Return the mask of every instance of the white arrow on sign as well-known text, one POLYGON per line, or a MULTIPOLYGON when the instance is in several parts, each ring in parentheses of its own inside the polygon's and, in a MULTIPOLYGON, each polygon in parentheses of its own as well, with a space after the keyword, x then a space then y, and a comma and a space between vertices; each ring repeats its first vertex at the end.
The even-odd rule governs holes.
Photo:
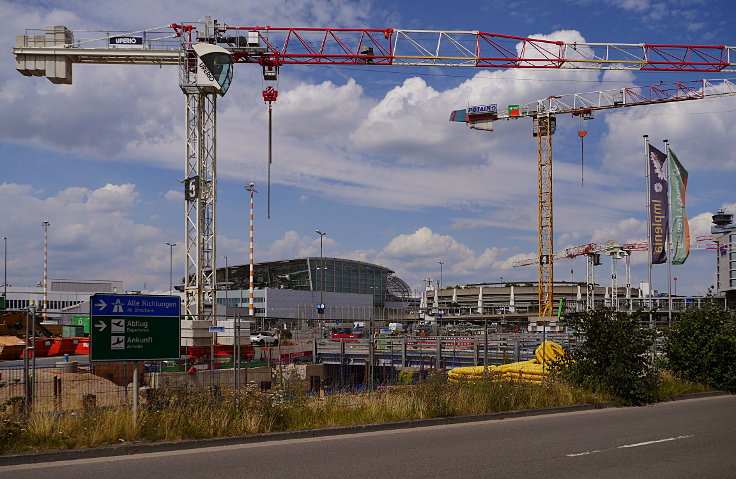
POLYGON ((94 326, 101 332, 107 327, 106 323, 101 320, 94 326))
POLYGON ((104 310, 107 305, 102 299, 99 299, 99 301, 96 305, 100 310, 104 310))

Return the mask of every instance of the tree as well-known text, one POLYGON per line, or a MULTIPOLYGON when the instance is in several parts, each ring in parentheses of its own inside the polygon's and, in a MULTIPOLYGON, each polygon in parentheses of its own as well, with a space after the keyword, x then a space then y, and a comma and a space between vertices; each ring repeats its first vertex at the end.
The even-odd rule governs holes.
POLYGON ((725 311, 716 301, 706 301, 701 308, 688 308, 666 333, 663 350, 665 354, 665 364, 677 377, 706 384, 712 387, 736 393, 736 326, 732 312, 725 311))
POLYGON ((580 340, 579 346, 568 353, 556 367, 558 375, 572 382, 597 392, 613 395, 624 405, 639 405, 655 402, 658 384, 658 375, 652 366, 651 351, 655 335, 653 330, 640 327, 645 324, 646 314, 641 312, 631 314, 610 309, 600 309, 590 312, 584 313, 565 321, 565 325, 572 328, 580 340))

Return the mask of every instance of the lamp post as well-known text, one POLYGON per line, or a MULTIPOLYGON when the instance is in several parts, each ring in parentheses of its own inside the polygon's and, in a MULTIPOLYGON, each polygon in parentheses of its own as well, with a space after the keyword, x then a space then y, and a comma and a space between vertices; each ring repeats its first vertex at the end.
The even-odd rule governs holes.
POLYGON ((229 275, 228 260, 228 256, 224 255, 223 257, 225 261, 225 285, 224 289, 226 290, 229 289, 229 275))
POLYGON ((7 237, 3 236, 4 246, 4 275, 3 296, 6 309, 7 307, 7 301, 8 303, 7 296, 7 237))
POLYGON ((503 276, 499 276, 500 281, 501 285, 502 287, 503 285, 503 276))
POLYGON ((323 247, 323 237, 328 233, 322 232, 319 230, 314 230, 320 237, 320 308, 317 310, 322 309, 320 310, 324 311, 323 295, 324 289, 324 270, 323 247))
POLYGON ((673 295, 676 296, 676 286, 678 278, 676 277, 672 278, 674 279, 674 291, 673 295))
POLYGON ((173 289, 173 247, 176 246, 176 243, 166 242, 164 244, 169 246, 170 248, 170 286, 169 293, 171 296, 173 289))
POLYGON ((442 261, 438 261, 438 262, 440 266, 440 280, 439 289, 442 289, 442 283, 443 269, 443 265, 446 264, 442 261))

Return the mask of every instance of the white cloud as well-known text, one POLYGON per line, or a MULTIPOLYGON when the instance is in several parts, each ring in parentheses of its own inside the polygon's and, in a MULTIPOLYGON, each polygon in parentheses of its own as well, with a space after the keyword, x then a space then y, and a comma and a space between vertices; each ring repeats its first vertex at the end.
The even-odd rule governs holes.
POLYGON ((503 274, 510 278, 524 275, 523 271, 511 271, 513 261, 521 257, 527 257, 531 254, 518 254, 508 258, 504 256, 509 253, 507 249, 494 247, 487 248, 478 254, 469 247, 451 236, 438 234, 425 226, 410 234, 400 234, 391 239, 384 249, 375 256, 375 260, 380 264, 386 265, 397 272, 398 276, 417 287, 427 277, 439 279, 440 268, 439 261, 443 262, 442 268, 444 278, 453 283, 488 281, 499 272, 508 271, 503 274))
POLYGON ((184 195, 183 191, 177 190, 169 190, 164 194, 164 198, 168 201, 178 202, 182 203, 184 199, 184 195))
MULTIPOLYGON (((285 232, 282 238, 271 243, 262 258, 257 261, 270 261, 289 258, 297 258, 320 255, 320 239, 310 235, 299 235, 296 231, 290 230, 285 232)), ((325 235, 322 240, 323 255, 328 256, 333 255, 338 246, 337 242, 329 236, 325 235)))
POLYGON ((429 227, 423 227, 410 234, 402 234, 392 239, 382 252, 380 256, 390 259, 410 259, 440 257, 447 257, 447 259, 462 259, 472 253, 468 247, 459 243, 450 236, 436 234, 429 227))
POLYGON ((736 112, 733 108, 736 104, 733 97, 724 97, 719 99, 690 101, 681 103, 635 107, 628 110, 613 112, 605 116, 605 122, 608 128, 603 144, 605 149, 604 166, 616 174, 641 176, 643 171, 644 145, 642 135, 647 134, 652 145, 664 151, 663 140, 669 139, 671 147, 689 171, 726 170, 736 170, 736 151, 722 148, 722 139, 736 136, 736 112))
POLYGON ((591 241, 602 244, 608 241, 625 242, 637 242, 646 241, 646 222, 633 218, 628 218, 618 222, 615 226, 608 228, 603 228, 595 230, 591 237, 591 241))
POLYGON ((54 195, 46 196, 28 185, 0 184, 0 203, 16 205, 8 211, 6 222, 14 227, 7 233, 9 254, 8 276, 11 284, 24 285, 35 284, 39 278, 43 256, 41 221, 49 220, 49 275, 54 278, 101 279, 123 280, 128 288, 141 289, 144 281, 152 288, 162 277, 168 263, 168 250, 162 246, 165 233, 156 227, 136 222, 132 217, 131 206, 138 196, 134 185, 107 185, 95 190, 77 187, 68 188, 54 195))

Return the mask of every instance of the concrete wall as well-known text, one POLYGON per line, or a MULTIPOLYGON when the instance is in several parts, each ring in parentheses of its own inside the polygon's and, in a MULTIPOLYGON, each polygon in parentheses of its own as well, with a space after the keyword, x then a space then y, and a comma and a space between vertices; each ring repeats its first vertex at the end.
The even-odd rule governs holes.
MULTIPOLYGON (((218 370, 198 370, 192 373, 186 372, 160 372, 146 373, 144 381, 146 386, 157 388, 160 387, 209 387, 213 386, 226 387, 233 387, 235 378, 234 369, 220 369, 218 370)), ((240 382, 242 385, 251 384, 259 385, 263 382, 273 382, 271 367, 265 366, 264 367, 248 368, 244 368, 240 369, 240 382)))

